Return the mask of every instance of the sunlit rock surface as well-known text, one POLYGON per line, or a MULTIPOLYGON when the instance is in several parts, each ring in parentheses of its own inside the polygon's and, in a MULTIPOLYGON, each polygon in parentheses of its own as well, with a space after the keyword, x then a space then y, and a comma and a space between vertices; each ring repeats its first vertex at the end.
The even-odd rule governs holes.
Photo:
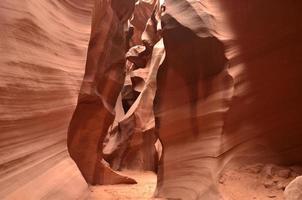
POLYGON ((71 0, 67 1, 29 0, 25 1, 3 0, 0 3, 0 127, 0 199, 74 199, 83 198, 88 195, 87 185, 79 170, 68 154, 66 142, 68 125, 76 105, 77 98, 84 73, 91 26, 91 13, 92 5, 91 1, 71 0))
POLYGON ((154 5, 144 1, 138 1, 131 21, 134 32, 129 43, 129 49, 125 56, 127 60, 125 68, 126 70, 126 78, 115 108, 116 114, 114 122, 110 128, 107 136, 104 142, 104 147, 103 151, 106 159, 114 169, 124 169, 147 170, 156 171, 158 162, 158 153, 155 144, 158 138, 154 130, 155 125, 153 109, 153 102, 156 90, 156 76, 158 68, 162 62, 164 57, 164 47, 162 41, 155 47, 144 44, 141 38, 144 28, 143 28, 152 13, 145 11, 143 16, 136 16, 146 9, 151 10, 150 6, 154 5), (131 42, 136 36, 143 45, 134 45, 135 43, 131 42))
POLYGON ((165 12, 161 13, 163 25, 163 37, 167 55, 163 65, 158 72, 157 95, 155 109, 157 120, 157 130, 163 144, 164 152, 159 174, 156 195, 161 197, 187 199, 221 199, 217 187, 217 175, 226 165, 262 162, 269 162, 283 164, 301 163, 302 142, 301 131, 302 126, 300 114, 302 110, 301 102, 302 76, 300 65, 301 61, 301 38, 299 34, 301 30, 301 16, 299 9, 302 4, 298 1, 283 2, 277 1, 255 1, 251 2, 235 0, 229 1, 203 1, 167 0, 165 4, 165 12), (220 42, 224 47, 227 60, 223 66, 224 60, 221 54, 220 42))
MULTIPOLYGON (((154 130, 155 124, 153 109, 153 103, 156 91, 156 79, 158 69, 164 59, 165 53, 163 42, 161 39, 154 47, 145 66, 141 68, 136 65, 129 73, 129 82, 126 78, 124 89, 130 88, 128 92, 131 93, 139 92, 131 106, 126 111, 123 107, 122 102, 122 92, 115 108, 117 114, 113 125, 110 129, 104 144, 104 152, 107 156, 107 159, 114 169, 130 169, 156 171, 158 163, 159 153, 155 145, 158 138, 154 130)), ((128 99, 126 104, 130 104, 128 99)))
POLYGON ((130 41, 131 46, 142 44, 141 37, 141 36, 145 29, 146 24, 152 14, 156 1, 157 0, 138 0, 135 5, 135 7, 132 18, 131 19, 129 22, 133 28, 133 34, 130 41))
POLYGON ((128 42, 127 46, 129 49, 125 55, 127 61, 125 66, 126 74, 125 82, 115 107, 116 116, 114 122, 108 130, 108 134, 105 139, 103 151, 105 159, 113 169, 118 170, 126 169, 139 170, 147 170, 156 171, 158 162, 159 152, 155 145, 158 138, 154 130, 155 124, 153 110, 153 102, 156 90, 156 76, 158 68, 162 62, 164 57, 164 47, 162 41, 153 48, 154 44, 148 46, 142 39, 142 35, 146 33, 145 27, 147 22, 152 16, 152 12, 154 8, 156 1, 148 1, 142 0, 136 2, 133 16, 129 22, 131 25, 131 31, 128 31, 128 42))

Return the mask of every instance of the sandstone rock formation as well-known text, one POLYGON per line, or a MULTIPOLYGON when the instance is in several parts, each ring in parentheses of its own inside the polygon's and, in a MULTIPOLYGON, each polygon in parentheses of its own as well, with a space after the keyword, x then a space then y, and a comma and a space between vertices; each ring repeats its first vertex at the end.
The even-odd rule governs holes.
MULTIPOLYGON (((105 140, 103 151, 106 159, 114 169, 122 169, 149 170, 156 171, 159 157, 159 150, 154 144, 159 140, 154 130, 155 125, 153 109, 153 102, 156 90, 156 76, 158 69, 164 58, 164 47, 161 40, 153 47, 154 44, 149 43, 147 44, 141 40, 142 45, 138 45, 132 46, 126 54, 127 62, 126 67, 127 73, 125 82, 119 98, 116 105, 116 116, 114 121, 105 140)), ((143 1, 138 1, 135 9, 134 16, 131 22, 134 29, 134 33, 140 37, 149 30, 143 31, 141 24, 145 24, 147 21, 146 17, 139 18, 136 13, 141 10, 149 9, 154 4, 147 4, 143 1)), ((151 16, 151 12, 149 12, 149 18, 151 16)), ((148 12, 144 12, 146 16, 148 12)))
MULTIPOLYGON (((140 91, 139 95, 126 113, 123 113, 117 116, 116 121, 108 135, 107 140, 104 146, 105 154, 107 154, 111 164, 116 169, 126 168, 131 169, 157 171, 158 153, 155 144, 158 138, 154 130, 155 125, 153 109, 153 102, 156 90, 156 75, 159 67, 163 61, 165 56, 163 42, 159 41, 154 47, 151 53, 151 57, 144 68, 139 68, 135 70, 131 71, 132 86, 133 90, 140 91), (138 79, 141 81, 134 81, 138 79)), ((120 105, 116 110, 123 110, 120 105)), ((122 104, 121 99, 119 104, 122 104)))
POLYGON ((114 0, 110 1, 95 1, 93 16, 91 35, 88 51, 85 74, 78 100, 78 104, 70 124, 68 135, 68 148, 71 156, 77 164, 87 182, 93 184, 135 183, 135 180, 117 174, 106 165, 102 155, 102 145, 108 129, 114 118, 114 107, 118 96, 124 81, 125 53, 126 44, 124 26, 133 13, 135 1, 123 1, 114 0))
POLYGON ((284 194, 285 200, 297 200, 302 199, 302 176, 299 176, 290 183, 285 189, 284 194))
POLYGON ((67 1, 29 0, 25 1, 7 0, 1 0, 0 6, 0 92, 0 199, 80 199, 88 196, 88 188, 86 183, 77 167, 68 154, 66 142, 68 125, 76 105, 76 100, 78 95, 84 72, 91 26, 91 11, 92 5, 91 1, 71 0, 67 1))
MULTIPOLYGON (((302 28, 301 1, 295 0, 288 1, 258 0, 250 1, 230 0, 226 1, 200 0, 94 0, 28 1, 2 0, 0 4, 0 76, 0 199, 85 199, 88 195, 87 184, 136 183, 133 179, 120 175, 112 169, 156 169, 155 144, 158 137, 163 147, 159 168, 155 197, 190 200, 201 199, 215 200, 223 198, 217 182, 226 183, 230 180, 222 180, 224 169, 233 170, 253 166, 249 177, 259 177, 265 174, 263 186, 285 188, 283 181, 280 186, 270 178, 275 176, 285 180, 294 172, 285 167, 278 169, 274 175, 270 166, 302 164, 302 123, 301 119, 302 107, 302 76, 301 63, 302 41, 300 35, 302 28)), ((295 187, 298 177, 285 191, 285 197, 290 199, 295 187)))
MULTIPOLYGON (((15 199, 72 199, 83 198, 88 195, 87 185, 80 172, 68 154, 66 146, 67 129, 76 104, 76 99, 79 94, 80 85, 82 85, 78 106, 72 121, 76 121, 83 102, 90 100, 96 102, 95 106, 101 109, 92 111, 100 112, 102 119, 107 118, 102 126, 110 125, 113 114, 110 106, 115 104, 115 93, 108 90, 115 89, 119 94, 119 83, 123 79, 124 45, 124 35, 123 24, 132 14, 134 7, 134 1, 89 1, 85 2, 73 0, 73 1, 52 2, 44 1, 39 2, 33 1, 24 2, 8 1, 1 2, 1 66, 1 112, 1 159, 0 198, 15 199), (92 17, 91 12, 93 7, 95 12, 92 17), (82 84, 84 72, 85 76, 82 84)), ((73 131, 73 127, 82 125, 71 123, 69 130, 69 151, 76 162, 88 183, 98 183, 135 182, 134 180, 117 175, 112 170, 102 163, 101 154, 97 148, 98 142, 93 137, 102 138, 101 132, 95 136, 87 135, 86 140, 79 140, 83 133, 78 134, 79 130, 73 131), (85 141, 89 141, 91 145, 85 150, 85 141), (87 161, 85 157, 85 151, 89 152, 87 161)), ((85 127, 90 122, 88 117, 86 122, 82 121, 85 127)))
POLYGON ((165 0, 165 11, 162 15, 163 27, 163 37, 167 54, 166 59, 158 74, 156 106, 157 127, 164 149, 162 162, 160 168, 156 195, 162 197, 186 199, 221 199, 220 195, 217 189, 217 174, 227 165, 232 165, 259 162, 270 162, 286 164, 301 162, 302 143, 300 131, 302 122, 299 114, 302 110, 301 102, 302 96, 299 92, 302 88, 300 63, 301 41, 299 34, 301 30, 299 9, 302 5, 298 1, 284 2, 268 1, 264 3, 260 1, 247 2, 234 0, 230 1, 205 1, 165 0), (223 58, 221 47, 224 47, 227 61, 223 58))
POLYGON ((130 21, 131 27, 133 27, 133 35, 131 39, 131 46, 142 44, 141 36, 145 29, 146 24, 152 14, 156 1, 157 0, 138 0, 135 5, 135 9, 134 10, 133 15, 130 21))

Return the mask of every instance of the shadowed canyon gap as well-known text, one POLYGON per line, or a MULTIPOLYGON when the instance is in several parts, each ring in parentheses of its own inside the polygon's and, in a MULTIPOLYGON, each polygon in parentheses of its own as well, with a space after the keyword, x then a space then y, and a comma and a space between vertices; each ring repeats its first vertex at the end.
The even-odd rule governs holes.
MULTIPOLYGON (((157 172, 157 182, 155 192, 145 199, 153 197, 184 200, 249 199, 249 194, 239 197, 225 194, 226 187, 221 189, 222 177, 225 172, 248 166, 260 166, 264 171, 269 165, 287 166, 302 165, 302 68, 301 14, 302 2, 297 0, 284 1, 196 0, 167 0, 163 1, 141 0, 39 0, 1 0, 0 5, 0 157, 0 199, 90 199, 98 194, 100 199, 132 199, 126 196, 106 197, 102 196, 106 189, 92 195, 88 185, 131 184, 138 182, 137 187, 142 188, 141 182, 151 184, 141 176, 119 172, 119 170, 132 170, 152 178, 145 170, 157 172)), ((298 186, 301 179, 296 178, 284 192, 286 200, 297 200, 302 191, 298 186)), ((281 177, 288 177, 286 169, 277 170, 269 168, 281 177)), ((291 173, 296 172, 295 176, 302 175, 298 168, 291 167, 291 173)), ((279 196, 269 195, 262 199, 280 198, 279 196)), ((125 185, 130 189, 136 185, 125 185)), ((265 187, 271 186, 264 182, 265 187)))

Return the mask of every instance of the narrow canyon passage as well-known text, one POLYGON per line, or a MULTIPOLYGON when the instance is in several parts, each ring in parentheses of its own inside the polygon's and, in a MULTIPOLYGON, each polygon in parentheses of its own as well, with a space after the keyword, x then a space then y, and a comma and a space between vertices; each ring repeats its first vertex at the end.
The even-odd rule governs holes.
POLYGON ((160 199, 183 200, 302 200, 302 56, 302 42, 300 34, 302 30, 302 2, 297 0, 284 1, 262 0, 244 1, 238 0, 59 0, 1 0, 0 7, 0 200, 122 200, 126 199, 137 200, 160 199))

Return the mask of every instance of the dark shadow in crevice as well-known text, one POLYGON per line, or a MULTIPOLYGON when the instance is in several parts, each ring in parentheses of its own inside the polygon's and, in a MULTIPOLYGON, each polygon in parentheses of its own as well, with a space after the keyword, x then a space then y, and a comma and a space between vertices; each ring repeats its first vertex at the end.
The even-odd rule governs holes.
POLYGON ((228 61, 225 55, 225 49, 223 43, 215 37, 199 37, 190 29, 182 25, 169 15, 165 14, 162 18, 163 37, 166 53, 166 64, 169 69, 167 70, 172 70, 181 77, 185 83, 190 101, 190 109, 192 121, 192 132, 195 136, 199 134, 199 127, 197 119, 197 103, 199 99, 206 99, 211 92, 212 88, 211 82, 213 77, 220 73, 225 67, 228 61))

